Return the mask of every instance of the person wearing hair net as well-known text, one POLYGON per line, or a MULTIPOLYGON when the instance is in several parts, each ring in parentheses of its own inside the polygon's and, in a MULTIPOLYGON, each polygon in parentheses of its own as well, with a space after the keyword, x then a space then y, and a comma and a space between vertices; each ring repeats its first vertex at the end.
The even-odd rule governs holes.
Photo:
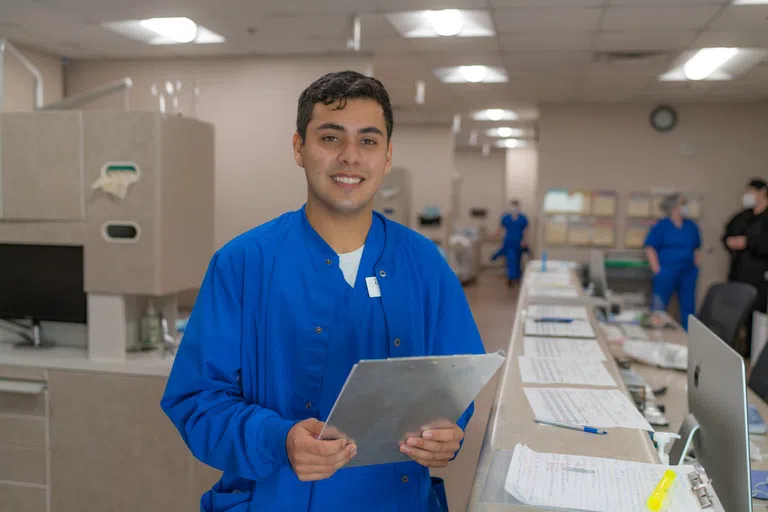
POLYGON ((528 250, 527 237, 528 219, 520 210, 520 205, 518 200, 512 200, 510 203, 511 208, 509 212, 505 213, 500 220, 500 228, 503 227, 506 231, 502 246, 492 257, 493 261, 504 255, 506 260, 507 268, 508 286, 512 286, 513 282, 520 279, 522 274, 521 265, 522 253, 528 250))
POLYGON ((687 330, 688 326, 688 316, 695 313, 695 299, 701 244, 700 232, 696 223, 686 218, 687 214, 687 203, 684 197, 679 194, 671 194, 662 201, 662 211, 666 216, 655 224, 648 233, 644 244, 646 255, 653 273, 653 284, 654 308, 667 308, 672 293, 676 292, 680 310, 682 326, 687 330))
MULTIPOLYGON (((753 311, 766 312, 768 305, 768 282, 765 277, 768 270, 768 185, 764 180, 755 178, 748 183, 742 198, 743 210, 733 216, 726 226, 722 240, 731 257, 728 280, 747 283, 755 287, 759 294, 753 306, 753 311)), ((750 318, 746 323, 747 335, 745 356, 750 352, 752 323, 750 318)))

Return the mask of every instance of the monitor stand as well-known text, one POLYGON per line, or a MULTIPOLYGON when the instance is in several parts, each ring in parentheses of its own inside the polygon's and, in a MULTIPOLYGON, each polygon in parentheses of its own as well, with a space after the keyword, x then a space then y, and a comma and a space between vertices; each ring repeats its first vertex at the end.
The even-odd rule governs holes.
POLYGON ((684 459, 691 447, 695 437, 700 427, 699 422, 693 414, 689 413, 684 420, 678 432, 680 439, 675 440, 670 450, 669 457, 669 461, 671 465, 680 465, 684 464, 684 459))
POLYGON ((21 336, 24 340, 14 344, 15 347, 22 348, 44 349, 53 347, 55 344, 50 340, 43 338, 41 334, 41 330, 40 321, 32 318, 27 326, 19 323, 7 320, 0 321, 0 327, 10 330, 21 336))

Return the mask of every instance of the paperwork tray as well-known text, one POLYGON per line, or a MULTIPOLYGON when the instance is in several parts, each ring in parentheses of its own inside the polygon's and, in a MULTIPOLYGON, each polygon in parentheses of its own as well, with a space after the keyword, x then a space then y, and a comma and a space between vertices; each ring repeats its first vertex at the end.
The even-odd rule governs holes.
POLYGON ((361 361, 353 367, 320 435, 319 439, 336 439, 342 437, 355 441, 358 455, 345 467, 360 466, 409 461, 410 459, 398 450, 407 437, 420 436, 424 430, 454 424, 505 361, 504 350, 489 354, 419 357, 361 361))

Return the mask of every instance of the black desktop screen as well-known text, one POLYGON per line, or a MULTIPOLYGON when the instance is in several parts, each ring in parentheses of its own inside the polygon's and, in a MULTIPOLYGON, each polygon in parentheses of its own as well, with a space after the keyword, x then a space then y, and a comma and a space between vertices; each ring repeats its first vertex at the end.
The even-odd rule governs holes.
POLYGON ((31 318, 37 321, 50 321, 74 323, 86 323, 87 315, 87 302, 84 290, 83 246, 20 245, 14 244, 0 244, 0 318, 11 319, 31 318))

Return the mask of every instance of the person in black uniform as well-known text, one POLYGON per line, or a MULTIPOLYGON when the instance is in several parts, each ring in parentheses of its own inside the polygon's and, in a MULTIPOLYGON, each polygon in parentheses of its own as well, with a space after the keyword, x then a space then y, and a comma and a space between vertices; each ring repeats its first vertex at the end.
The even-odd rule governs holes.
MULTIPOLYGON (((731 257, 728 280, 747 283, 755 287, 759 293, 753 307, 753 311, 767 312, 768 303, 768 186, 764 180, 755 178, 747 184, 742 200, 744 209, 733 217, 726 226, 722 240, 731 257)), ((751 345, 752 322, 751 317, 747 321, 746 329, 747 334, 745 355, 749 353, 751 345)))

